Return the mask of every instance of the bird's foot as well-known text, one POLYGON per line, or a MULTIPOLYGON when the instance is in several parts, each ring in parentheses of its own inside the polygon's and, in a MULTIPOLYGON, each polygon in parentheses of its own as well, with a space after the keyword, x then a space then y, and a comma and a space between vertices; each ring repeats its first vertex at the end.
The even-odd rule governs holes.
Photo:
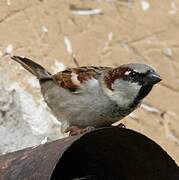
POLYGON ((126 126, 122 123, 121 123, 117 125, 117 127, 122 128, 126 128, 126 126))
POLYGON ((65 131, 66 133, 69 132, 69 136, 73 136, 86 133, 90 132, 94 130, 95 130, 95 128, 91 126, 89 126, 85 128, 81 128, 77 126, 72 126, 68 127, 65 131))

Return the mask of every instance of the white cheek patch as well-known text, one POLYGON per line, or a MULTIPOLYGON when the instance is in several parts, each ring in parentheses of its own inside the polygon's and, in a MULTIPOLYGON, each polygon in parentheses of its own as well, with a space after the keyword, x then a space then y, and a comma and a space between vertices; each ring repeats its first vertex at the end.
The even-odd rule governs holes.
POLYGON ((139 84, 135 82, 133 83, 122 80, 117 80, 113 83, 112 88, 113 86, 113 92, 112 90, 109 94, 109 92, 107 92, 111 99, 117 102, 118 105, 122 107, 127 107, 133 102, 137 95, 140 90, 141 86, 139 84))
POLYGON ((137 90, 141 90, 140 89, 142 86, 137 83, 139 82, 134 82, 132 83, 133 87, 137 90))
POLYGON ((81 83, 78 79, 78 75, 76 73, 72 72, 71 75, 71 79, 74 84, 78 86, 82 85, 81 84, 81 83))

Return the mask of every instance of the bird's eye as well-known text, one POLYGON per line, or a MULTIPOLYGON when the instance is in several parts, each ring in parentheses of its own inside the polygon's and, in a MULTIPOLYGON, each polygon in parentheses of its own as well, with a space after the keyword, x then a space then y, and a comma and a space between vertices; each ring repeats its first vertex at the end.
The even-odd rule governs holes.
POLYGON ((130 75, 129 73, 130 77, 136 77, 137 74, 135 72, 131 71, 130 75))
POLYGON ((137 72, 130 70, 131 71, 126 71, 124 75, 126 75, 122 78, 125 80, 131 81, 134 82, 138 80, 139 78, 139 74, 137 72))

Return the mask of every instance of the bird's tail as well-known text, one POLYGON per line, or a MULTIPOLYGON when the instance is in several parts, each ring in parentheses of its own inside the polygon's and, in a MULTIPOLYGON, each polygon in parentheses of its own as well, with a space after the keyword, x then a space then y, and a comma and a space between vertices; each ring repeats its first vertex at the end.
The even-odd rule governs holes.
POLYGON ((52 78, 52 75, 45 69, 40 65, 29 59, 24 57, 14 56, 12 56, 11 59, 12 59, 19 63, 27 70, 37 77, 39 80, 48 79, 52 78))

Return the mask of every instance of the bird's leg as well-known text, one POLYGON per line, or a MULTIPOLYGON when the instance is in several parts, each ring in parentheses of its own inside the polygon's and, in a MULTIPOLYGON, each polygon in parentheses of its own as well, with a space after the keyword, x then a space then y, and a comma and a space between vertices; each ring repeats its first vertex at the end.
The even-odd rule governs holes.
POLYGON ((91 126, 87 126, 86 128, 82 128, 78 126, 72 126, 68 127, 65 131, 66 133, 69 132, 69 135, 72 136, 81 134, 90 132, 94 130, 95 128, 91 126))

